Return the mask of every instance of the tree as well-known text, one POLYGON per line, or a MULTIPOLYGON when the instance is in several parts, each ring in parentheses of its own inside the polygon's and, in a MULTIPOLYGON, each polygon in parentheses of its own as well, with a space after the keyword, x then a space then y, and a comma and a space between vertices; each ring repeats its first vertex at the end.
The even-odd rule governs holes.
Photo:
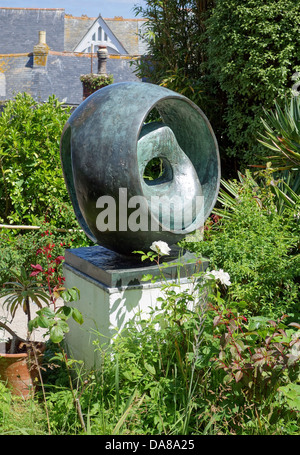
POLYGON ((201 107, 209 119, 216 134, 221 152, 222 166, 226 176, 231 176, 231 168, 239 169, 252 164, 257 164, 267 152, 257 139, 263 128, 261 118, 264 114, 263 109, 273 108, 275 99, 283 106, 285 97, 292 87, 292 76, 300 69, 298 55, 300 44, 300 5, 299 0, 228 0, 147 0, 146 7, 137 8, 137 13, 148 19, 144 35, 149 47, 148 55, 138 63, 137 73, 141 77, 184 94, 201 107))
POLYGON ((147 19, 142 36, 148 43, 148 54, 138 62, 137 71, 138 76, 154 83, 163 85, 185 95, 197 103, 201 103, 203 94, 202 71, 202 65, 205 60, 204 48, 201 43, 204 39, 205 21, 205 16, 213 4, 213 0, 148 0, 145 7, 135 7, 137 14, 147 19))

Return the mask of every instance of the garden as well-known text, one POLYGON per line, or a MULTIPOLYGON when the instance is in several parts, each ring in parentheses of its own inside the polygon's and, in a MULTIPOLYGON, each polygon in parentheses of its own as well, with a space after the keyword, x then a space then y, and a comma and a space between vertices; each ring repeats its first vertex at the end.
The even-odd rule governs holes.
POLYGON ((32 394, 26 398, 14 395, 6 381, 0 381, 0 435, 300 435, 300 172, 300 67, 298 62, 300 10, 298 2, 292 0, 263 2, 227 0, 171 0, 167 1, 147 0, 145 8, 137 8, 137 13, 148 18, 145 36, 149 44, 149 56, 135 63, 137 75, 153 83, 165 86, 190 98, 204 111, 212 125, 219 144, 222 176, 218 200, 199 237, 182 241, 179 245, 201 257, 209 258, 209 268, 204 273, 199 262, 199 271, 191 277, 189 290, 182 290, 178 284, 164 280, 162 256, 169 254, 167 245, 155 244, 149 252, 139 252, 142 260, 147 256, 161 265, 162 295, 152 313, 146 318, 138 313, 115 338, 110 347, 95 340, 93 347, 101 363, 101 368, 86 372, 83 363, 67 355, 64 339, 70 318, 80 325, 86 316, 76 309, 77 288, 66 289, 62 268, 66 249, 93 245, 78 225, 63 178, 59 150, 62 130, 71 112, 53 96, 41 105, 26 93, 17 93, 14 99, 6 102, 0 117, 0 297, 11 317, 0 319, 0 339, 17 311, 23 310, 28 320, 28 338, 23 339, 11 332, 10 349, 29 350, 36 372, 32 394), (40 363, 40 347, 30 342, 30 337, 37 329, 44 329, 46 336, 40 363))

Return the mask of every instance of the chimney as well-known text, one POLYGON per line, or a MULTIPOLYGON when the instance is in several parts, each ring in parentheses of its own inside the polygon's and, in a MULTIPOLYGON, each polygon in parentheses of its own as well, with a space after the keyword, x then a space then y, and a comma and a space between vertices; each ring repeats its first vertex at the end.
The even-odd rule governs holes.
POLYGON ((39 40, 38 44, 34 46, 33 55, 33 67, 36 68, 41 68, 46 66, 48 53, 49 51, 49 47, 46 43, 46 32, 44 31, 39 31, 39 40))
POLYGON ((106 65, 108 54, 108 52, 106 46, 98 46, 97 56, 98 58, 98 74, 106 76, 106 65))
POLYGON ((39 31, 39 45, 45 45, 46 43, 46 31, 39 31))

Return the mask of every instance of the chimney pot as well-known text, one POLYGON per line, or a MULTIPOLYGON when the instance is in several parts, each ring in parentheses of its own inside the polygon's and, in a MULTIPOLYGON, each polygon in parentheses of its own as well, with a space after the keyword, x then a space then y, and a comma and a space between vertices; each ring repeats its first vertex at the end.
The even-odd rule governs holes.
POLYGON ((46 31, 39 31, 39 44, 46 44, 46 31))
POLYGON ((106 46, 98 46, 97 56, 98 58, 98 74, 106 75, 106 65, 108 54, 108 52, 106 46))

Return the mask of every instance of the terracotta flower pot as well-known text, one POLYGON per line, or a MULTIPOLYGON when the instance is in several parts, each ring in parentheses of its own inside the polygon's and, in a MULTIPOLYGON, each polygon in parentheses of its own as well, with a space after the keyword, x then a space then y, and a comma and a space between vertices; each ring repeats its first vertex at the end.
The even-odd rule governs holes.
POLYGON ((90 84, 87 84, 83 82, 83 100, 84 100, 92 94, 101 88, 105 86, 106 86, 106 84, 100 85, 94 88, 91 87, 90 84))
POLYGON ((84 100, 93 93, 94 93, 95 90, 91 89, 90 86, 88 86, 84 84, 83 85, 83 100, 84 100))
MULTIPOLYGON (((7 386, 11 389, 11 392, 15 395, 21 396, 26 399, 33 395, 39 378, 38 372, 38 368, 34 359, 33 351, 29 352, 23 352, 14 354, 2 353, 0 355, 0 380, 5 382, 7 386)), ((40 364, 41 357, 41 353, 44 349, 44 346, 39 343, 38 352, 38 359, 40 364)))

